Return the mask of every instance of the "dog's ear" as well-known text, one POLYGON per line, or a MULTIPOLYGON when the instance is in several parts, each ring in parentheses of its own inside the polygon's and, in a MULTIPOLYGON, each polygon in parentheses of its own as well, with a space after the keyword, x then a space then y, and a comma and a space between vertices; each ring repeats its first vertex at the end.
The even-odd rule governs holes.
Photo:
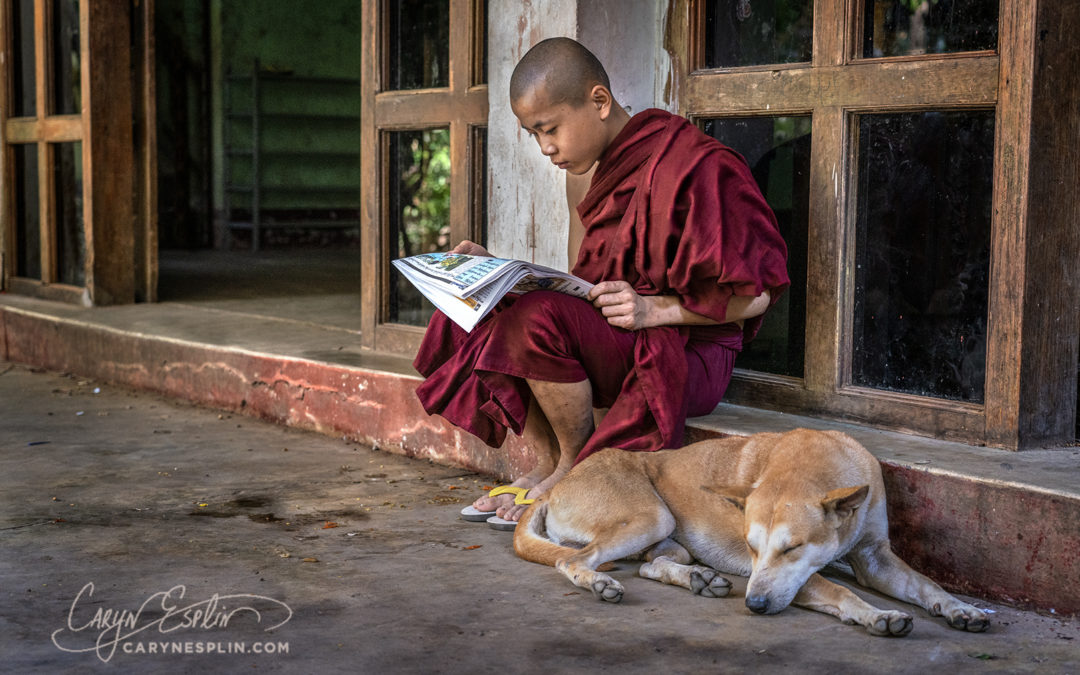
POLYGON ((754 488, 747 486, 716 486, 702 485, 700 489, 715 494, 734 505, 742 511, 745 511, 746 498, 754 488))
POLYGON ((826 514, 834 513, 840 520, 850 517, 854 511, 863 505, 868 495, 869 489, 868 485, 855 486, 857 487, 840 488, 830 491, 821 502, 826 514))

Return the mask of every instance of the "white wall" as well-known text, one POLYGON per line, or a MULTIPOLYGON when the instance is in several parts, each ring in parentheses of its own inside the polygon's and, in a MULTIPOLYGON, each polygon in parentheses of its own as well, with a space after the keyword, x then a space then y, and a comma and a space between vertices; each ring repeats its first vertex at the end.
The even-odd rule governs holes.
POLYGON ((671 107, 659 99, 671 64, 663 50, 663 22, 668 0, 490 0, 488 9, 489 99, 488 156, 489 249, 498 256, 526 259, 561 269, 567 269, 566 247, 568 214, 565 197, 565 175, 541 154, 535 142, 520 127, 509 106, 508 91, 510 75, 519 58, 534 44, 549 37, 575 37, 596 54, 608 71, 616 98, 634 114, 648 107, 671 107))

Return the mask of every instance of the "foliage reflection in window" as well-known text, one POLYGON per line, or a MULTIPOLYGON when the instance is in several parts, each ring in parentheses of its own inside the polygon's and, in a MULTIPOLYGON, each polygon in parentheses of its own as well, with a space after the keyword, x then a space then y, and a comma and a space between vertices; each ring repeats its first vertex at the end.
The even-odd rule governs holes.
POLYGON ((864 23, 863 57, 885 57, 996 49, 997 44, 998 0, 865 0, 864 23))
MULTIPOLYGON (((391 245, 391 258, 405 257, 421 253, 448 250, 450 246, 450 175, 449 130, 445 128, 389 132, 389 234, 391 245)), ((434 309, 396 270, 391 269, 389 322, 421 326, 426 324, 434 309)))

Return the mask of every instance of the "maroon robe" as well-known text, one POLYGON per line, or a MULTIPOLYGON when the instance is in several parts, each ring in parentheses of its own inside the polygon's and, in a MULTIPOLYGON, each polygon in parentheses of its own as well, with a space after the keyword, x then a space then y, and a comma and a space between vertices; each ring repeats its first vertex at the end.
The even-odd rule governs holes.
MULTIPOLYGON (((718 403, 729 381, 735 355, 760 326, 761 318, 749 319, 741 329, 733 322, 711 326, 665 326, 629 332, 610 327, 597 310, 581 300, 555 293, 533 292, 520 299, 510 298, 468 335, 438 312, 432 319, 414 366, 427 378, 416 391, 427 412, 441 415, 497 448, 508 430, 522 432, 532 395, 524 378, 557 382, 592 382, 595 407, 610 407, 577 460, 607 446, 643 451, 681 446, 687 414, 704 414, 718 403)), ((691 311, 723 322, 731 295, 756 296, 769 289, 774 303, 787 286, 786 251, 774 218, 742 158, 683 119, 657 109, 634 115, 601 157, 589 190, 578 209, 586 231, 574 273, 588 281, 625 280, 641 295, 673 294, 691 311)))

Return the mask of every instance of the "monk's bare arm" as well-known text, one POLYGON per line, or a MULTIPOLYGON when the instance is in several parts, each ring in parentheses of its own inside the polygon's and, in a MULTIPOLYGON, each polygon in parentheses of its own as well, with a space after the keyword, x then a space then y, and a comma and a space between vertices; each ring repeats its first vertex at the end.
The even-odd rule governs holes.
POLYGON ((569 212, 569 228, 567 248, 568 260, 568 269, 573 269, 576 263, 581 244, 584 237, 585 230, 577 211, 577 207, 583 199, 589 188, 592 176, 595 170, 595 166, 588 172, 581 175, 566 174, 566 193, 569 212))
MULTIPOLYGON (((713 325, 719 322, 709 317, 698 314, 686 309, 679 301, 678 297, 669 295, 653 296, 640 296, 626 281, 612 281, 598 283, 588 297, 598 307, 611 325, 629 330, 668 325, 713 325)), ((768 290, 756 297, 732 296, 729 300, 725 318, 727 322, 740 323, 746 319, 761 315, 769 308, 771 297, 768 290)))

